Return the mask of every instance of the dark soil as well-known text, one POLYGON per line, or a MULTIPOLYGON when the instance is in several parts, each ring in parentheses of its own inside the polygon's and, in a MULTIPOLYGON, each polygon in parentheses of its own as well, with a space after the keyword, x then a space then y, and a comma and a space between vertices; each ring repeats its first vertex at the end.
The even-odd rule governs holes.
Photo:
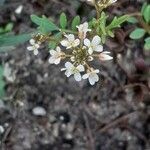
MULTIPOLYGON (((0 135, 1 145, 0 150, 150 150, 150 79, 148 78, 149 64, 148 60, 149 54, 143 51, 142 40, 137 42, 130 40, 128 37, 129 32, 135 27, 128 24, 124 24, 123 28, 116 31, 116 37, 114 40, 110 39, 107 42, 106 49, 111 51, 114 57, 113 62, 101 63, 99 67, 101 71, 100 78, 102 79, 94 86, 90 86, 87 81, 77 82, 72 78, 66 78, 64 74, 60 71, 63 65, 55 66, 48 63, 49 54, 48 49, 43 48, 38 56, 33 56, 33 54, 26 50, 28 43, 17 47, 12 51, 8 53, 0 53, 0 61, 4 63, 11 71, 11 76, 14 75, 16 79, 10 82, 5 76, 6 84, 6 96, 3 102, 3 106, 0 105, 0 125, 5 128, 5 132, 0 135), (42 116, 35 116, 32 111, 38 105, 46 110, 46 115, 42 116)), ((13 31, 18 34, 32 31, 35 27, 30 20, 30 15, 33 14, 51 16, 57 23, 60 12, 64 11, 71 18, 77 14, 81 15, 84 21, 92 17, 95 13, 92 7, 77 0, 7 0, 0 8, 0 25, 4 25, 12 20, 15 26, 13 31), (14 11, 19 5, 23 5, 23 10, 20 15, 16 15, 14 11)), ((106 11, 112 16, 135 12, 139 11, 143 1, 121 0, 106 11)))

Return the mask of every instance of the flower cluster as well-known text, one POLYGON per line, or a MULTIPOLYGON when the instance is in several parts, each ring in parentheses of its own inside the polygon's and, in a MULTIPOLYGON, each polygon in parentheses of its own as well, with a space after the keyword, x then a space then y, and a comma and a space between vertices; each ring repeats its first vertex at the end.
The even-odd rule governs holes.
POLYGON ((103 47, 101 44, 101 38, 97 35, 94 36, 91 40, 87 38, 87 33, 91 31, 91 29, 89 29, 88 24, 87 22, 86 22, 78 26, 77 27, 78 31, 78 35, 76 36, 73 34, 68 34, 64 33, 64 37, 66 37, 61 41, 60 42, 60 46, 56 46, 58 47, 54 50, 50 50, 51 57, 50 55, 49 62, 51 64, 56 64, 56 65, 60 63, 62 59, 68 59, 66 63, 65 64, 65 68, 62 68, 61 71, 65 71, 65 75, 69 78, 72 74, 73 75, 76 81, 80 81, 83 79, 88 79, 90 84, 93 85, 99 80, 99 75, 98 77, 99 70, 97 69, 95 69, 89 65, 89 62, 94 60, 94 58, 98 58, 103 61, 106 60, 110 60, 113 58, 107 54, 110 52, 103 52, 103 47))
MULTIPOLYGON (((103 47, 101 43, 101 38, 97 35, 96 35, 91 39, 87 38, 87 34, 92 31, 89 27, 87 22, 84 23, 77 26, 78 31, 77 35, 63 33, 65 38, 64 39, 60 41, 60 45, 55 48, 57 49, 52 49, 50 50, 50 54, 49 63, 52 64, 58 65, 63 59, 68 59, 65 64, 65 68, 62 68, 61 71, 65 71, 65 75, 69 78, 72 74, 73 75, 76 81, 80 81, 83 79, 88 79, 90 84, 93 85, 99 80, 99 75, 98 77, 99 70, 94 68, 89 65, 89 62, 93 61, 96 58, 100 59, 101 61, 110 60, 113 58, 107 54, 109 54, 109 52, 107 51, 103 51, 103 47)), ((29 51, 33 51, 33 52, 36 56, 41 43, 47 38, 43 35, 38 34, 32 39, 30 41, 31 46, 26 47, 29 51)))

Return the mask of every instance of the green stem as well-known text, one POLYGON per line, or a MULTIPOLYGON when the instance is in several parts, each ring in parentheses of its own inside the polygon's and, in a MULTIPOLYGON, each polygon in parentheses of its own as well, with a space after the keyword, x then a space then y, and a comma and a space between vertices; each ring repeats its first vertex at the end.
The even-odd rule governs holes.
POLYGON ((77 32, 75 31, 70 30, 66 29, 60 29, 60 32, 64 32, 68 33, 77 34, 77 32))

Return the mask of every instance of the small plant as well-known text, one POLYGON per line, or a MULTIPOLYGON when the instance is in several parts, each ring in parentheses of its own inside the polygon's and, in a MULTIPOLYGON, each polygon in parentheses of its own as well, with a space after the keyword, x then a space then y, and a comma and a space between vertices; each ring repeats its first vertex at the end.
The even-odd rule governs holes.
POLYGON ((87 0, 95 6, 97 17, 93 19, 88 22, 81 23, 80 16, 75 16, 71 22, 67 19, 66 13, 62 13, 60 16, 60 22, 58 26, 51 20, 45 16, 39 17, 35 15, 31 15, 31 19, 33 23, 34 23, 38 26, 36 34, 35 33, 30 41, 30 46, 27 47, 28 50, 33 52, 36 56, 39 53, 40 45, 45 42, 49 45, 50 53, 49 63, 57 65, 63 60, 65 60, 65 67, 60 70, 65 71, 65 75, 69 78, 72 74, 77 82, 83 79, 88 79, 90 84, 93 85, 99 80, 99 75, 98 77, 99 70, 94 67, 91 62, 97 59, 101 61, 107 61, 113 59, 109 54, 111 53, 104 50, 103 46, 105 43, 108 37, 114 37, 114 29, 118 28, 124 22, 129 18, 129 15, 125 15, 118 17, 114 17, 111 22, 108 16, 103 10, 112 4, 117 0, 87 0))
POLYGON ((3 34, 5 34, 12 31, 13 27, 13 23, 9 23, 4 27, 0 27, 0 32, 1 36, 3 34))
POLYGON ((139 25, 141 26, 137 26, 130 34, 130 38, 136 40, 140 39, 144 37, 144 49, 146 50, 150 50, 150 4, 146 3, 144 3, 141 10, 140 14, 138 14, 137 18, 133 17, 131 17, 128 21, 135 24, 139 25))

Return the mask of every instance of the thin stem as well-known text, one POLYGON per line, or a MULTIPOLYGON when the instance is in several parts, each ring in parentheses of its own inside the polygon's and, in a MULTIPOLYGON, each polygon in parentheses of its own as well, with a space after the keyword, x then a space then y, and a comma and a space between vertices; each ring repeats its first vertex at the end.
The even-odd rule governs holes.
POLYGON ((99 8, 97 4, 96 0, 93 0, 94 5, 96 10, 97 18, 98 20, 100 17, 100 13, 99 8))
POLYGON ((60 32, 64 33, 63 32, 69 33, 76 34, 78 33, 75 31, 70 30, 66 29, 60 29, 60 32))
POLYGON ((85 64, 88 70, 91 71, 91 67, 85 62, 85 64))
POLYGON ((65 54, 64 56, 67 57, 72 57, 72 55, 65 54))
POLYGON ((134 13, 126 14, 132 17, 133 16, 142 16, 140 12, 136 12, 134 13))
POLYGON ((90 56, 95 57, 99 57, 99 54, 93 54, 90 56))
POLYGON ((139 12, 134 12, 136 13, 127 14, 130 16, 136 16, 140 24, 146 31, 146 32, 150 34, 150 26, 147 24, 145 22, 142 17, 142 14, 139 12))

